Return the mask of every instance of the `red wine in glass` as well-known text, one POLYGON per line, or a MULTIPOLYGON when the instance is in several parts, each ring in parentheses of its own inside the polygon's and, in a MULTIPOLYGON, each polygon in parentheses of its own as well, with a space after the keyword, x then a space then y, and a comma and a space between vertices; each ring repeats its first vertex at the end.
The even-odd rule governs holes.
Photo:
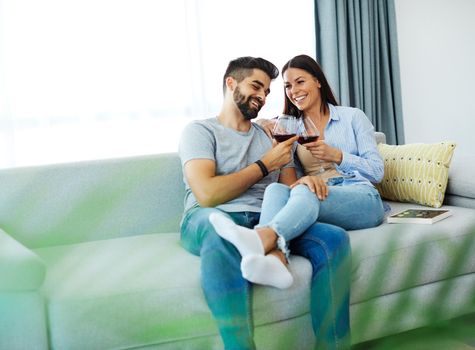
POLYGON ((296 135, 298 131, 299 121, 297 117, 289 115, 280 115, 277 119, 274 125, 273 134, 274 139, 278 142, 282 142, 287 140, 291 138, 296 135))
POLYGON ((300 144, 304 144, 316 141, 319 137, 319 132, 318 130, 312 121, 310 117, 303 117, 299 120, 301 121, 301 126, 298 133, 299 137, 298 141, 300 144))
POLYGON ((317 141, 319 136, 317 135, 308 136, 306 135, 300 135, 298 139, 298 142, 303 145, 304 144, 316 141, 316 139, 317 141))
POLYGON ((297 135, 295 134, 277 134, 273 135, 274 139, 278 142, 283 142, 297 135))

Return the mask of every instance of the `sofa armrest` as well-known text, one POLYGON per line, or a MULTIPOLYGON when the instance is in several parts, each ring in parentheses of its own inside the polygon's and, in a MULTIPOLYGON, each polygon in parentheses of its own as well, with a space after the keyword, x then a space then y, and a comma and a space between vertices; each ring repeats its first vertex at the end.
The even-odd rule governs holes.
POLYGON ((45 278, 46 268, 45 264, 41 258, 32 251, 17 241, 0 228, 0 292, 5 291, 17 291, 36 290, 41 286, 45 278))

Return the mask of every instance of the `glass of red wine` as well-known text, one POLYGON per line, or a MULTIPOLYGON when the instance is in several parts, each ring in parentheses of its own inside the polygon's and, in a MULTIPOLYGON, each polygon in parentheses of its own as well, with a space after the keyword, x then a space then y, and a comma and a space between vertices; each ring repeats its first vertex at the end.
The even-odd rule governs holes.
POLYGON ((278 142, 282 142, 287 140, 297 135, 299 128, 299 122, 297 117, 290 115, 282 115, 278 117, 273 129, 273 135, 274 139, 278 142))
POLYGON ((273 136, 277 142, 282 142, 294 136, 298 135, 299 137, 298 142, 301 144, 312 142, 317 140, 319 135, 318 129, 315 126, 311 119, 307 117, 297 117, 289 115, 282 115, 278 117, 273 130, 273 136))
POLYGON ((317 141, 319 137, 319 132, 315 125, 309 117, 301 117, 300 120, 300 125, 298 133, 299 137, 298 142, 301 144, 317 141))

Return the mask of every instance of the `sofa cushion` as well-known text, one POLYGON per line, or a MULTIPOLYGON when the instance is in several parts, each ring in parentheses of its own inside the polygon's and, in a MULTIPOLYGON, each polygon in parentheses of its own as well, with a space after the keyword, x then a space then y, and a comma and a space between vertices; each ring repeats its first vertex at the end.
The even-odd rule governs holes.
MULTIPOLYGON (((48 270, 42 293, 47 298, 52 348, 71 349, 133 347, 162 343, 219 333, 203 296, 200 281, 200 258, 189 253, 180 246, 178 233, 166 234, 153 234, 37 249, 37 253, 47 262, 48 270)), ((300 257, 291 257, 291 268, 295 280, 293 286, 284 292, 274 288, 257 286, 253 289, 254 322, 256 326, 294 318, 309 313, 309 286, 311 267, 307 260, 300 257)))
MULTIPOLYGON (((431 225, 405 224, 392 224, 384 223, 378 227, 369 229, 350 231, 350 237, 353 255, 353 264, 351 302, 356 303, 368 300, 374 297, 388 294, 414 287, 466 274, 475 272, 475 210, 467 208, 443 206, 453 212, 452 216, 431 225)), ((410 208, 423 208, 423 206, 413 204, 390 202, 392 210, 388 215, 410 208)))
POLYGON ((447 184, 449 167, 455 147, 455 143, 451 142, 443 142, 436 144, 410 144, 398 146, 394 146, 385 144, 378 144, 378 148, 384 161, 384 178, 377 186, 382 197, 393 201, 410 202, 439 208, 442 205, 447 184))

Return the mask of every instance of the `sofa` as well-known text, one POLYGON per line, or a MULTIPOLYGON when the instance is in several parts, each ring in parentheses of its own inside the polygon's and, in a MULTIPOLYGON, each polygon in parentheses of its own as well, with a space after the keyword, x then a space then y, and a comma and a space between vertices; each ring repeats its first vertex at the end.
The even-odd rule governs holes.
MULTIPOLYGON (((180 247, 179 226, 183 208, 184 189, 179 157, 175 153, 0 170, 0 349, 219 349, 223 346, 200 286, 200 259, 180 247)), ((452 216, 432 225, 383 223, 379 227, 349 232, 352 250, 351 303, 352 344, 356 344, 475 312, 475 156, 454 154, 450 170, 444 205, 452 211, 452 216)), ((307 259, 292 255, 290 267, 295 282, 289 289, 279 290, 271 287, 255 286, 252 294, 255 340, 258 349, 313 349, 317 341, 312 333, 309 309, 311 267, 307 259)), ((388 202, 392 212, 420 206, 413 203, 388 202)), ((378 134, 379 141, 384 143, 384 135, 378 134)))

